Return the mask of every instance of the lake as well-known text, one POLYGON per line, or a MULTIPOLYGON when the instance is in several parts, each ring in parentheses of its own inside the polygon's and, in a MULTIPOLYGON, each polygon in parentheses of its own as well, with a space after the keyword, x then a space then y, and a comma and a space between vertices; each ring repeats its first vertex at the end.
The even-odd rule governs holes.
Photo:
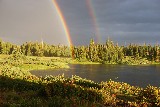
POLYGON ((75 75, 92 80, 96 82, 106 81, 111 79, 115 81, 124 82, 128 83, 135 86, 145 87, 149 84, 155 86, 160 87, 160 65, 140 65, 136 66, 124 65, 112 65, 94 64, 85 65, 77 64, 69 64, 70 68, 68 69, 63 69, 45 70, 40 70, 36 71, 36 70, 31 71, 31 73, 37 76, 42 76, 51 75, 55 76, 64 73, 66 77, 70 77, 73 75, 75 75))

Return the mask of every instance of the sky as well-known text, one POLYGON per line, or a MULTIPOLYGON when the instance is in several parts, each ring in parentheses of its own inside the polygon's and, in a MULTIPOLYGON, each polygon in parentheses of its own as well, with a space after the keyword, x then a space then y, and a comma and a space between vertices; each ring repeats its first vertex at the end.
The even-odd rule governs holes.
MULTIPOLYGON (((160 0, 56 0, 66 21, 70 34, 71 39, 74 45, 84 45, 89 44, 90 38, 94 39, 96 43, 104 43, 108 37, 112 40, 121 44, 128 43, 136 43, 141 44, 145 42, 148 44, 160 43, 160 0)), ((67 38, 64 31, 61 21, 54 6, 50 0, 0 0, 0 37, 2 40, 12 42, 12 43, 21 44, 27 41, 41 41, 42 38, 44 42, 52 44, 67 44, 67 38)))

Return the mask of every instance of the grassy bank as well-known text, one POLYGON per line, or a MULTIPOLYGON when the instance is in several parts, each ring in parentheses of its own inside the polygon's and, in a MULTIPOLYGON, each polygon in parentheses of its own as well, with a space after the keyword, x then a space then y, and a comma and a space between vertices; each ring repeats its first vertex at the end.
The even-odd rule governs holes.
MULTIPOLYGON (((41 70, 46 69, 63 68, 69 68, 68 64, 116 64, 133 65, 151 65, 160 64, 159 62, 151 61, 149 61, 145 58, 140 58, 136 59, 133 57, 127 56, 120 62, 114 63, 116 62, 94 62, 86 60, 81 60, 75 59, 73 60, 72 58, 64 57, 45 57, 29 56, 25 56, 25 59, 21 59, 23 60, 23 64, 22 64, 18 67, 23 68, 26 70, 39 70, 37 69, 41 70)), ((16 60, 17 59, 11 59, 12 56, 13 55, 0 55, 0 62, 5 62, 6 60, 7 59, 12 62, 16 60)))
POLYGON ((77 59, 73 60, 69 63, 72 64, 102 64, 98 62, 94 62, 85 60, 81 61, 82 60, 75 60, 77 59))
POLYGON ((26 70, 24 71, 35 70, 51 69, 58 68, 69 68, 68 63, 71 62, 71 59, 69 58, 51 57, 37 57, 31 56, 15 55, 0 55, 0 62, 2 65, 6 65, 7 64, 11 66, 19 67, 21 69, 26 70))

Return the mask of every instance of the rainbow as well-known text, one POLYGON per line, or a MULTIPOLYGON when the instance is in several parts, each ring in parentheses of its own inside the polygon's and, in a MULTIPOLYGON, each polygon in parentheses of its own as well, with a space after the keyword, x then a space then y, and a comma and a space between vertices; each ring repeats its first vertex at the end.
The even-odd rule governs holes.
POLYGON ((101 42, 100 39, 100 33, 98 27, 97 19, 95 11, 93 7, 93 5, 92 0, 86 0, 87 8, 88 6, 89 13, 92 19, 92 22, 94 27, 96 39, 97 42, 101 42))
POLYGON ((69 44, 70 47, 72 44, 72 40, 71 39, 69 30, 65 19, 59 6, 56 0, 52 0, 52 2, 55 7, 60 19, 65 32, 66 38, 67 36, 67 40, 69 44))

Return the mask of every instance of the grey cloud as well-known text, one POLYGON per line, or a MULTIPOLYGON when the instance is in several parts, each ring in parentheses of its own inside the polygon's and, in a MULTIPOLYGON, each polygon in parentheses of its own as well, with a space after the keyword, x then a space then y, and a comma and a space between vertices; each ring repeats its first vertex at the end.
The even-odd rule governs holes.
POLYGON ((146 1, 142 0, 141 1, 137 0, 132 1, 128 0, 125 0, 123 3, 123 0, 120 1, 116 0, 112 0, 118 2, 109 2, 109 4, 107 0, 101 7, 98 3, 96 3, 98 8, 97 12, 98 16, 101 16, 99 20, 101 21, 99 22, 114 23, 160 23, 159 19, 160 17, 160 10, 159 12, 160 7, 158 5, 160 2, 156 0, 155 2, 150 0, 151 1, 145 0, 146 1))
MULTIPOLYGON (((91 2, 93 6, 97 21, 98 25, 97 26, 100 32, 99 38, 104 42, 109 35, 115 41, 123 43, 125 41, 132 42, 137 42, 137 43, 145 41, 155 43, 155 41, 160 41, 160 5, 159 7, 160 1, 158 0, 92 0, 91 2)), ((2 37, 6 40, 15 41, 15 40, 20 41, 36 40, 42 36, 46 42, 52 43, 65 42, 66 38, 64 36, 64 29, 63 29, 56 12, 52 4, 51 5, 51 0, 0 0, 0 37, 2 37)), ((88 44, 91 38, 96 38, 96 33, 95 28, 92 17, 90 15, 88 8, 86 4, 86 0, 57 0, 60 7, 67 22, 68 27, 70 31, 72 40, 76 44, 88 44)))
POLYGON ((116 31, 117 32, 121 31, 126 32, 159 32, 160 30, 160 24, 146 23, 137 23, 133 24, 107 24, 106 27, 107 31, 112 31, 112 32, 116 31))
POLYGON ((20 44, 25 42, 28 41, 35 41, 37 40, 40 41, 42 37, 43 38, 45 42, 57 44, 62 43, 67 44, 67 41, 65 35, 64 30, 57 14, 50 0, 46 1, 47 0, 2 0, 0 4, 0 38, 4 39, 5 41, 9 41, 11 42, 20 44))
MULTIPOLYGON (((120 43, 124 38, 124 40, 133 41, 131 40, 137 41, 135 40, 139 41, 143 39, 140 38, 145 38, 147 42, 149 40, 154 42, 155 38, 151 38, 152 35, 156 35, 157 39, 159 37, 160 23, 160 7, 159 5, 160 1, 158 0, 130 0, 92 0, 93 5, 98 20, 97 20, 99 25, 98 26, 101 34, 101 38, 103 41, 105 37, 112 34, 114 39, 119 41, 120 43), (121 35, 123 35, 128 35, 125 37, 121 35)), ((71 16, 70 19, 67 19, 71 29, 77 32, 77 35, 84 31, 88 31, 88 33, 85 32, 86 35, 89 34, 90 31, 93 32, 93 25, 88 21, 91 20, 91 17, 87 16, 89 17, 76 17, 77 23, 76 21, 76 25, 72 24, 75 22, 74 21, 71 16), (79 26, 80 27, 75 27, 75 26, 79 26), (80 30, 78 32, 77 28, 78 29, 80 30)), ((78 5, 74 2, 72 4, 73 0, 68 0, 68 5, 70 5, 70 7, 65 7, 65 2, 62 0, 60 1, 64 3, 64 13, 66 12, 65 16, 67 16, 67 11, 72 10, 73 14, 71 15, 86 16, 86 12, 88 15, 88 10, 84 11, 84 10, 79 9, 79 11, 74 8, 75 5, 78 5), (69 8, 69 10, 66 9, 69 8)), ((75 1, 78 3, 83 2, 84 4, 84 1, 75 1)), ((79 5, 79 8, 84 8, 85 10, 85 7, 80 7, 79 5)), ((90 36, 86 36, 87 39, 87 37, 89 38, 90 36)))

